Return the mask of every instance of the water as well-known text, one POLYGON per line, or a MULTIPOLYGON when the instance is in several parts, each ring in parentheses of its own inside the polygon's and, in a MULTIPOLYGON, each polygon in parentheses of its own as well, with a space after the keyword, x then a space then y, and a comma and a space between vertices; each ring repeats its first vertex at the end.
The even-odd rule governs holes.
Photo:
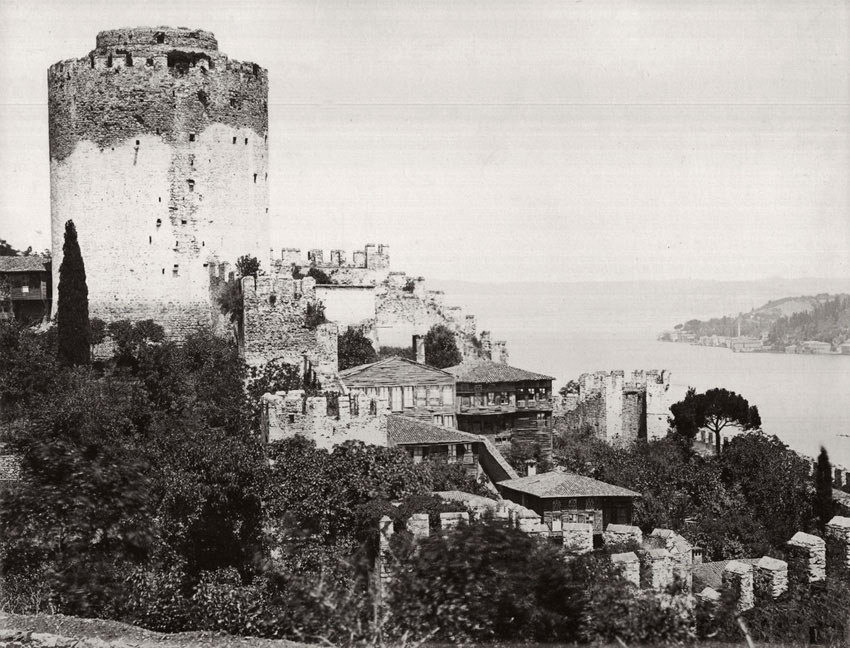
POLYGON ((689 284, 672 282, 604 284, 544 284, 482 285, 444 282, 447 303, 455 303, 478 316, 479 330, 490 329, 495 339, 507 339, 512 365, 555 376, 557 387, 585 372, 618 369, 670 369, 672 402, 681 399, 689 385, 700 391, 719 386, 738 392, 759 408, 765 432, 777 435, 793 449, 815 457, 821 445, 826 447, 833 462, 850 468, 850 356, 733 353, 729 350, 656 341, 656 334, 684 320, 745 312, 777 297, 847 289, 844 284, 819 289, 796 285, 773 287, 764 283, 732 284, 689 284))

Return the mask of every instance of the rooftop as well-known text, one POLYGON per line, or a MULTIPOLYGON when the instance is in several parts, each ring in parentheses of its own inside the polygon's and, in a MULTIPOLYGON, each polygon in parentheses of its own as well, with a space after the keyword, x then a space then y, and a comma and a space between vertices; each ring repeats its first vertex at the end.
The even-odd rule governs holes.
POLYGON ((469 443, 480 442, 481 438, 476 435, 462 432, 424 421, 399 415, 388 415, 387 420, 387 434, 390 445, 418 445, 456 443, 469 443))
POLYGON ((640 494, 630 490, 577 474, 564 472, 548 472, 514 479, 502 481, 498 485, 520 492, 543 498, 552 497, 640 497, 640 494))
POLYGON ((339 372, 339 376, 342 383, 349 387, 393 386, 419 384, 438 384, 454 383, 453 375, 442 370, 404 358, 394 356, 372 363, 350 368, 339 372))
POLYGON ((29 256, 0 256, 0 272, 47 272, 46 265, 50 260, 39 255, 31 255, 29 256))
POLYGON ((510 366, 506 364, 484 360, 482 361, 466 362, 445 369, 445 371, 457 377, 458 382, 492 383, 507 382, 553 380, 555 377, 536 373, 510 366))

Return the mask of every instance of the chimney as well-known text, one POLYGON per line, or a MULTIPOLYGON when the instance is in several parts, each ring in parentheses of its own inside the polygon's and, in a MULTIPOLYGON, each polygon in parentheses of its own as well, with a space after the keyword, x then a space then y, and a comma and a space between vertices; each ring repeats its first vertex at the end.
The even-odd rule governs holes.
POLYGON ((536 475, 536 460, 530 459, 525 462, 526 468, 527 476, 532 476, 536 475))
POLYGON ((420 335, 414 335, 412 339, 413 339, 413 349, 415 353, 416 362, 421 364, 425 364, 425 356, 424 337, 420 335))

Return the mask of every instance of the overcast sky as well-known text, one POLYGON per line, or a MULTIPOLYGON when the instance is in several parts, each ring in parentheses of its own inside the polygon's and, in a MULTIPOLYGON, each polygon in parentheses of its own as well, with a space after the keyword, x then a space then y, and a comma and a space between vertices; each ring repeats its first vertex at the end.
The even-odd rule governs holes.
POLYGON ((389 243, 394 267, 435 278, 573 280, 698 278, 721 279, 850 275, 850 0, 694 1, 635 0, 531 2, 496 0, 237 1, 119 2, 114 1, 1 0, 0 11, 0 236, 19 247, 49 245, 49 169, 47 140, 46 67, 59 60, 87 55, 99 30, 128 26, 169 25, 213 30, 223 51, 233 58, 254 61, 269 69, 272 247, 356 248, 367 242, 389 243))

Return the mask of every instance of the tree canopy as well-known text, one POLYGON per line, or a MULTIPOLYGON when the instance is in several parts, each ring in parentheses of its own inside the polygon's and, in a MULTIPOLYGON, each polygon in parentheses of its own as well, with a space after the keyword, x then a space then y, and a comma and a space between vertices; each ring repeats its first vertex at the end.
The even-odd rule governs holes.
POLYGON ((85 268, 78 241, 77 232, 73 221, 69 220, 65 225, 63 252, 63 258, 59 273, 57 316, 58 326, 58 358, 60 363, 68 365, 80 365, 89 364, 91 359, 88 296, 85 268))
POLYGON ((691 445, 699 429, 709 429, 714 435, 716 452, 719 456, 722 446, 721 433, 728 425, 744 430, 752 430, 761 428, 761 419, 756 406, 751 406, 743 396, 723 388, 714 388, 698 394, 694 388, 689 388, 684 399, 670 407, 672 415, 668 420, 680 439, 691 445))
POLYGON ((243 277, 252 276, 256 277, 260 271, 260 261, 255 257, 251 255, 241 255, 236 262, 236 269, 239 277, 243 277))
POLYGON ((834 514, 833 487, 833 472, 830 460, 827 452, 825 448, 821 447, 817 462, 815 469, 815 513, 818 519, 819 527, 822 532, 826 525, 832 518, 834 514))
POLYGON ((462 356, 460 351, 457 346, 454 334, 444 325, 437 324, 432 327, 425 336, 424 340, 426 364, 440 369, 457 365, 462 361, 462 356))
POLYGON ((338 337, 338 343, 339 369, 342 370, 376 361, 378 357, 370 340, 359 327, 348 327, 344 333, 338 337))

